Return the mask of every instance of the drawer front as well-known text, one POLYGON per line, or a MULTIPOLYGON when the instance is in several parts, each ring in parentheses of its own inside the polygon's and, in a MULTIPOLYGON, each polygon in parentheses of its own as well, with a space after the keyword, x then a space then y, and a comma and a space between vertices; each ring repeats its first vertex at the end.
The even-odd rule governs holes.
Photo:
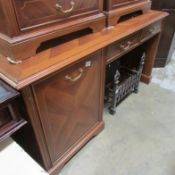
POLYGON ((102 0, 86 0, 88 1, 80 0, 13 0, 13 1, 17 16, 17 18, 20 28, 24 30, 25 29, 39 26, 56 22, 60 22, 64 20, 69 19, 76 17, 80 17, 84 15, 90 15, 96 13, 97 13, 101 10, 102 4, 102 0))
POLYGON ((59 158, 83 137, 91 129, 100 121, 99 115, 100 105, 100 94, 102 74, 102 55, 101 51, 90 56, 84 61, 81 62, 54 75, 54 76, 41 81, 33 85, 33 89, 40 116, 40 119, 42 123, 49 152, 51 159, 53 163, 59 158))
POLYGON ((161 23, 159 22, 157 23, 156 23, 144 29, 143 30, 141 36, 141 41, 147 40, 148 39, 154 35, 160 32, 161 30, 161 23))
POLYGON ((115 8, 121 6, 130 4, 142 1, 143 0, 112 0, 112 8, 115 8))
POLYGON ((140 40, 140 32, 135 34, 134 34, 131 36, 119 42, 116 42, 108 46, 107 47, 105 50, 105 57, 107 61, 108 62, 109 62, 117 57, 118 57, 134 47, 138 44, 139 44, 140 40))

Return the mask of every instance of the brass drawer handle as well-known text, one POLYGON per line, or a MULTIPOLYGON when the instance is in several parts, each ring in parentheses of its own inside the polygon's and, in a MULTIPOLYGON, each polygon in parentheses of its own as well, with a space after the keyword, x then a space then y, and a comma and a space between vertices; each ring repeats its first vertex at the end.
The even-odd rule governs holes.
POLYGON ((124 50, 128 50, 130 47, 132 43, 131 41, 128 41, 127 44, 121 44, 120 47, 124 50))
POLYGON ((62 6, 63 5, 61 5, 58 3, 56 3, 56 7, 58 11, 59 9, 62 13, 67 14, 73 11, 75 4, 74 0, 71 0, 70 2, 71 6, 70 9, 64 10, 62 6))
POLYGON ((65 80, 70 80, 68 81, 74 82, 78 81, 82 76, 84 71, 82 68, 79 68, 78 71, 78 76, 77 73, 73 73, 72 77, 71 75, 67 75, 65 76, 65 80))
POLYGON ((12 64, 19 64, 23 62, 20 60, 16 60, 18 61, 11 59, 13 58, 7 57, 7 61, 12 64))
POLYGON ((150 27, 149 32, 153 34, 156 33, 156 28, 151 28, 150 27))

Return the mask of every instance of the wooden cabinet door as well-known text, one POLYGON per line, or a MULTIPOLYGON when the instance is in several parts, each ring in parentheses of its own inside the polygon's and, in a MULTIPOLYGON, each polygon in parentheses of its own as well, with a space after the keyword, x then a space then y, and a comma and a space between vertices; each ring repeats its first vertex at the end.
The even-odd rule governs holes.
POLYGON ((94 127, 102 120, 100 111, 102 110, 101 104, 100 100, 102 95, 102 91, 103 69, 103 62, 102 58, 101 51, 99 51, 89 56, 84 60, 62 71, 57 73, 53 76, 43 80, 33 85, 33 90, 38 110, 45 135, 46 140, 50 156, 53 163, 72 147, 88 133, 88 131, 94 127))

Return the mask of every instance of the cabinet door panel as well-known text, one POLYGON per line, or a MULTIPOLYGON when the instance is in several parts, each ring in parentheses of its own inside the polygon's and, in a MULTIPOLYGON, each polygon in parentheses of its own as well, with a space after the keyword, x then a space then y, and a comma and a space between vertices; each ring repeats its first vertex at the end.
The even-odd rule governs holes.
POLYGON ((84 135, 94 126, 102 119, 99 115, 100 106, 100 102, 102 73, 102 63, 101 52, 97 52, 86 59, 86 60, 79 63, 58 73, 57 74, 38 83, 33 85, 33 89, 35 96, 36 101, 39 111, 40 119, 42 123, 45 134, 46 140, 51 158, 53 163, 78 141, 84 135))

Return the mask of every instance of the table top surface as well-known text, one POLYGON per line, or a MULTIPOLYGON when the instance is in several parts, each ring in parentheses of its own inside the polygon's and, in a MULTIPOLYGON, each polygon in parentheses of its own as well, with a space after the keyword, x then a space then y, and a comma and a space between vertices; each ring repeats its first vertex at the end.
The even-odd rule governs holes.
POLYGON ((21 89, 28 85, 35 82, 40 79, 67 66, 77 62, 88 55, 98 50, 103 48, 112 43, 120 40, 125 37, 134 33, 148 26, 157 21, 161 20, 169 14, 163 12, 150 10, 148 13, 139 16, 118 24, 114 28, 109 28, 101 32, 94 33, 78 38, 57 46, 53 48, 43 51, 28 59, 27 59, 20 64, 10 64, 7 60, 5 56, 0 55, 0 78, 7 82, 9 84, 16 89, 21 89))

